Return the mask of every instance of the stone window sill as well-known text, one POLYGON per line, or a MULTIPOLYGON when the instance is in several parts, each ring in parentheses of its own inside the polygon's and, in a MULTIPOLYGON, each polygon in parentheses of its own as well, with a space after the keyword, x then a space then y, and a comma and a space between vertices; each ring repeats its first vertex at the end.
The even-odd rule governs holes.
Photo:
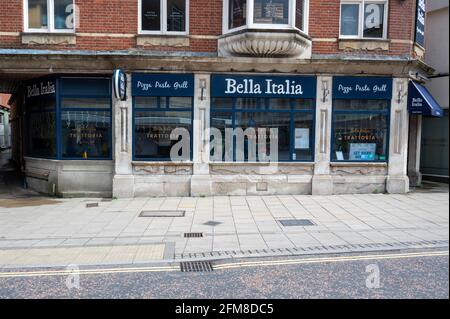
POLYGON ((75 33, 51 33, 45 32, 47 33, 22 33, 21 36, 22 44, 41 45, 76 45, 76 37, 75 33))
POLYGON ((184 36, 162 35, 147 35, 141 34, 136 36, 137 46, 141 46, 156 47, 160 46, 167 47, 189 47, 190 43, 189 36, 184 36))
POLYGON ((133 161, 132 164, 134 166, 142 167, 155 166, 176 166, 189 165, 193 165, 193 162, 189 161, 183 162, 160 161, 145 161, 139 162, 141 161, 133 161))
POLYGON ((370 167, 386 167, 389 165, 385 162, 331 162, 330 165, 332 167, 359 167, 363 166, 370 167))
POLYGON ((385 39, 379 39, 381 40, 375 39, 339 39, 339 49, 345 51, 389 51, 390 45, 390 41, 385 39))

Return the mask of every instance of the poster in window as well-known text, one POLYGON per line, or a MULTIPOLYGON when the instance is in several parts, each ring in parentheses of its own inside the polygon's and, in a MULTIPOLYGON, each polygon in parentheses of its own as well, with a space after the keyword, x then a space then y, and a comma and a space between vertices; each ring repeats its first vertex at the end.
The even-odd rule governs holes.
POLYGON ((376 143, 351 143, 350 145, 350 149, 349 160, 354 161, 371 161, 375 160, 376 148, 376 143))
POLYGON ((295 131, 295 149, 309 149, 310 147, 310 135, 309 128, 296 128, 295 131))

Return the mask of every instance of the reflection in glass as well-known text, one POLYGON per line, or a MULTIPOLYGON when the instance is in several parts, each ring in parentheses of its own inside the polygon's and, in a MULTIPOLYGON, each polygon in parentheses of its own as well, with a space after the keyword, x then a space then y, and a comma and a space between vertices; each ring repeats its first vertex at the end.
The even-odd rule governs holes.
POLYGON ((295 26, 299 29, 303 31, 305 31, 304 24, 304 17, 305 19, 304 10, 304 0, 296 0, 296 22, 295 26))
POLYGON ((32 29, 44 29, 48 28, 47 4, 47 0, 28 0, 28 27, 32 29))
POLYGON ((111 119, 111 115, 109 111, 62 111, 61 115, 62 143, 62 158, 78 158, 82 159, 103 158, 109 158, 111 154, 110 145, 111 119))
POLYGON ((184 128, 191 132, 192 130, 192 123, 191 112, 161 111, 136 111, 134 122, 134 137, 135 141, 134 148, 134 154, 136 159, 157 159, 166 160, 170 159, 170 152, 173 146, 179 141, 180 137, 176 140, 171 139, 176 137, 172 135, 173 130, 177 128, 184 128))
POLYGON ((73 0, 55 0, 54 3, 55 25, 55 29, 74 29, 74 22, 73 15, 74 13, 73 0))
POLYGON ((282 161, 289 160, 290 144, 290 112, 270 113, 270 117, 266 112, 236 112, 236 127, 241 127, 244 131, 248 128, 255 128, 255 134, 247 136, 244 143, 244 157, 246 161, 248 160, 249 144, 250 140, 257 145, 257 149, 259 149, 261 144, 266 144, 266 151, 269 156, 270 152, 270 138, 274 138, 278 139, 278 159, 282 161), (258 129, 265 128, 266 132, 265 139, 260 139, 258 135, 258 129), (276 136, 270 136, 270 130, 271 128, 279 130, 276 136))
POLYGON ((28 114, 28 128, 27 132, 28 136, 28 156, 55 158, 56 156, 56 129, 55 112, 38 112, 36 113, 32 112, 28 114))
POLYGON ((341 4, 341 35, 348 36, 358 36, 359 34, 358 30, 359 22, 359 4, 341 4))
POLYGON ((182 32, 186 31, 186 5, 185 0, 167 0, 167 31, 182 32))
POLYGON ((334 144, 332 157, 334 161, 387 161, 388 120, 388 116, 384 114, 334 114, 333 119, 333 136, 334 144))
POLYGON ((161 31, 161 4, 159 0, 142 0, 142 13, 141 11, 142 30, 147 31, 161 31))
POLYGON ((247 1, 245 0, 229 0, 229 29, 237 28, 245 25, 246 23, 246 19, 247 1))
POLYGON ((379 4, 371 3, 369 4, 365 4, 364 9, 364 31, 363 36, 366 38, 383 38, 384 20, 384 4, 379 4))
POLYGON ((254 0, 254 23, 267 24, 289 24, 289 0, 254 0))

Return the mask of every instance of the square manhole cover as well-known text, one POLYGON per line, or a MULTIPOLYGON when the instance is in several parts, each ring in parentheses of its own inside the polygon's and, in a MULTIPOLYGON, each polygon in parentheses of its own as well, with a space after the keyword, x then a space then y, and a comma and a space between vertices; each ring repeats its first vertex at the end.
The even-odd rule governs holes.
POLYGON ((285 227, 298 226, 313 226, 317 225, 310 220, 306 219, 286 219, 284 220, 279 220, 280 224, 285 227))
POLYGON ((215 227, 213 226, 217 226, 221 224, 222 224, 222 222, 214 221, 209 221, 205 223, 202 225, 210 226, 215 227))
POLYGON ((185 215, 185 211, 183 210, 145 210, 140 213, 139 217, 184 217, 185 215))

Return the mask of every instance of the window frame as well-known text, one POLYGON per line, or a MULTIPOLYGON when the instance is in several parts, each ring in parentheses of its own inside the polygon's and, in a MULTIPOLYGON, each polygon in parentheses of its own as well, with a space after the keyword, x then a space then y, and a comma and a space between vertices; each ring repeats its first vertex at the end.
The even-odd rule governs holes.
MULTIPOLYGON (((58 160, 65 160, 72 161, 76 160, 83 161, 97 161, 112 160, 114 151, 113 144, 114 133, 113 118, 113 101, 112 94, 63 94, 61 88, 62 84, 60 83, 66 79, 85 79, 88 77, 66 76, 57 78, 56 112, 57 111, 56 117, 57 143, 57 156, 58 160), (102 112, 109 113, 110 117, 108 135, 108 141, 109 153, 107 157, 98 157, 92 158, 90 157, 86 159, 78 157, 64 157, 63 155, 62 114, 65 111, 79 111, 102 112), (109 100, 109 108, 94 108, 70 107, 62 108, 62 98, 103 98, 109 100)), ((110 80, 110 78, 99 76, 94 76, 87 79, 110 80)), ((111 81, 109 86, 112 86, 111 81)))
POLYGON ((388 26, 389 4, 389 0, 341 0, 339 10, 339 39, 348 39, 371 40, 387 40, 388 32, 388 26), (365 4, 371 4, 369 3, 380 4, 384 4, 383 23, 383 37, 364 37, 364 10, 365 4), (355 4, 359 6, 358 32, 358 36, 350 35, 342 35, 342 5, 347 5, 355 4))
MULTIPOLYGON (((312 104, 311 109, 294 109, 296 98, 289 98, 290 110, 270 109, 268 105, 269 99, 277 99, 275 98, 254 97, 257 101, 257 107, 253 109, 237 108, 237 101, 240 97, 228 97, 231 101, 232 99, 231 108, 225 108, 215 107, 213 102, 214 97, 211 98, 210 125, 212 128, 214 111, 215 112, 231 113, 232 129, 236 129, 236 121, 237 113, 280 113, 289 114, 290 120, 289 124, 290 130, 290 138, 289 142, 290 146, 289 151, 289 160, 278 160, 278 163, 314 163, 316 158, 315 142, 316 142, 316 112, 317 100, 312 98, 308 99, 297 98, 303 100, 311 100, 312 104), (293 154, 295 154, 295 124, 295 114, 308 114, 312 115, 312 133, 310 137, 311 160, 305 160, 299 159, 293 160, 293 154)), ((211 163, 218 164, 242 163, 242 162, 236 160, 236 142, 233 138, 233 161, 231 162, 223 160, 224 161, 213 161, 210 159, 211 163)), ((254 162, 244 161, 243 163, 259 163, 261 162, 254 162)), ((207 138, 210 139, 211 135, 207 138)), ((226 138, 223 135, 222 138, 226 138)))
POLYGON ((76 23, 78 18, 76 14, 75 5, 75 0, 71 0, 73 5, 74 5, 74 9, 72 13, 74 16, 74 27, 71 29, 55 29, 55 23, 54 8, 55 0, 46 0, 47 4, 47 10, 48 28, 29 28, 29 11, 28 7, 29 3, 29 0, 23 0, 23 6, 24 28, 24 32, 29 33, 55 33, 59 34, 76 33, 76 23))
POLYGON ((388 103, 388 108, 385 110, 365 110, 361 109, 357 110, 335 110, 335 100, 352 100, 350 99, 333 99, 332 102, 331 128, 330 159, 330 163, 334 164, 345 163, 359 163, 363 164, 370 163, 389 163, 391 122, 390 124, 391 114, 391 109, 392 107, 391 100, 385 99, 388 103), (335 127, 336 129, 335 120, 335 116, 340 114, 355 115, 368 115, 382 115, 386 116, 387 129, 386 134, 386 156, 385 160, 364 161, 350 160, 349 159, 340 161, 333 158, 335 151, 335 127))
POLYGON ((136 107, 136 99, 143 96, 133 96, 132 99, 132 161, 137 162, 171 162, 171 158, 150 158, 152 157, 140 158, 136 157, 136 135, 135 131, 136 123, 136 116, 137 112, 175 112, 191 112, 191 129, 189 130, 190 136, 190 152, 188 161, 181 161, 178 163, 192 163, 194 152, 193 154, 194 139, 193 135, 194 129, 194 106, 195 100, 193 96, 183 96, 191 99, 191 108, 170 108, 170 98, 176 96, 153 96, 157 98, 157 107, 136 107), (161 101, 163 98, 165 101, 163 107, 161 101))
POLYGON ((302 30, 296 27, 296 0, 289 0, 289 20, 288 24, 272 24, 254 23, 254 0, 247 0, 246 15, 246 24, 242 26, 235 28, 229 28, 229 10, 230 0, 223 0, 223 34, 225 34, 240 31, 246 29, 260 29, 283 30, 297 30, 302 32, 308 35, 309 17, 309 0, 304 0, 303 4, 304 8, 303 7, 304 17, 302 23, 304 30, 302 30))
POLYGON ((138 35, 174 35, 185 36, 189 34, 189 18, 190 0, 185 0, 185 7, 186 5, 185 12, 186 10, 185 17, 185 32, 173 31, 167 31, 167 0, 160 0, 160 6, 161 10, 160 15, 160 30, 142 30, 142 0, 138 0, 138 35))

